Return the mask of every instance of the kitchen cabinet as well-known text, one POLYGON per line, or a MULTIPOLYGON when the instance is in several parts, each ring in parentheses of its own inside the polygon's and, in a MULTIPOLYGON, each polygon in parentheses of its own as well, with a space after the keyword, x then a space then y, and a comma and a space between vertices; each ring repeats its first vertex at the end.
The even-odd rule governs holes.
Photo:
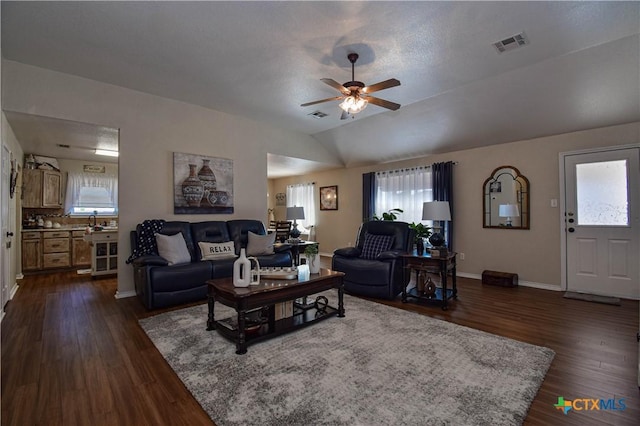
POLYGON ((29 271, 40 270, 42 267, 42 253, 41 232, 22 232, 22 271, 29 271))
POLYGON ((118 231, 112 230, 97 231, 84 236, 84 239, 92 244, 92 276, 116 274, 118 263, 118 231))
POLYGON ((91 264, 91 247, 90 243, 84 240, 84 231, 72 231, 72 266, 87 266, 91 264))
POLYGON ((45 231, 43 234, 43 260, 42 264, 44 269, 63 267, 69 267, 71 263, 70 260, 70 248, 69 239, 70 235, 69 231, 45 231))
POLYGON ((23 180, 24 187, 22 205, 23 208, 62 208, 61 185, 62 180, 60 172, 53 170, 24 169, 23 180))

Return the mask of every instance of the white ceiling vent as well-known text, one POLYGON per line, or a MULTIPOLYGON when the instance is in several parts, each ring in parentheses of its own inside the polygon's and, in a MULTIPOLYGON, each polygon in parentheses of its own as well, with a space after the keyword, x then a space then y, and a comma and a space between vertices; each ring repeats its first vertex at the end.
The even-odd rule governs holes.
POLYGON ((328 116, 329 115, 325 113, 318 110, 307 115, 313 116, 313 117, 318 119, 323 118, 328 116))
POLYGON ((500 53, 502 53, 519 48, 525 45, 530 44, 524 32, 522 32, 492 44, 496 49, 500 53))

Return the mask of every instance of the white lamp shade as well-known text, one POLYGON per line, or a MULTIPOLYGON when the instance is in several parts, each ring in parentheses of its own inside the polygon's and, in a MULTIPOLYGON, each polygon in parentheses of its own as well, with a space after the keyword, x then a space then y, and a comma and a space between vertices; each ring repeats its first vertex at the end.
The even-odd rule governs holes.
POLYGON ((519 210, 517 205, 515 204, 502 204, 500 205, 499 206, 499 216, 502 217, 518 217, 519 215, 519 210))
POLYGON ((304 220, 305 218, 304 211, 303 207, 299 207, 296 206, 292 207, 287 207, 286 212, 286 219, 289 220, 304 220))
POLYGON ((423 207, 422 220, 440 220, 451 221, 451 216, 450 209, 448 201, 433 201, 431 202, 424 202, 423 207))

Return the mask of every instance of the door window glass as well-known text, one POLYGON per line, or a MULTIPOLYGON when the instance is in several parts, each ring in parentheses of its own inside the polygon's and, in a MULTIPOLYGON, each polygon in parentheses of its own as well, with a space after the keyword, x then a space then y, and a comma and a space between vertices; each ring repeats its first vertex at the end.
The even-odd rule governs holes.
POLYGON ((618 160, 610 161, 580 164, 576 165, 577 199, 577 213, 578 225, 629 226, 627 183, 627 160, 618 160))

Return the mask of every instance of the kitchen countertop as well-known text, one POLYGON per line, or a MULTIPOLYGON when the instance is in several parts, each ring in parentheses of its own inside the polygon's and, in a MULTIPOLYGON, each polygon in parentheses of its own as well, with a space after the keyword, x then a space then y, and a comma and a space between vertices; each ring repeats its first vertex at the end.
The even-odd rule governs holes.
MULTIPOLYGON (((85 231, 87 227, 86 225, 82 226, 62 226, 59 228, 23 228, 21 232, 37 232, 60 231, 85 231)), ((119 227, 114 227, 106 226, 100 231, 91 231, 94 232, 117 232, 119 227)))

